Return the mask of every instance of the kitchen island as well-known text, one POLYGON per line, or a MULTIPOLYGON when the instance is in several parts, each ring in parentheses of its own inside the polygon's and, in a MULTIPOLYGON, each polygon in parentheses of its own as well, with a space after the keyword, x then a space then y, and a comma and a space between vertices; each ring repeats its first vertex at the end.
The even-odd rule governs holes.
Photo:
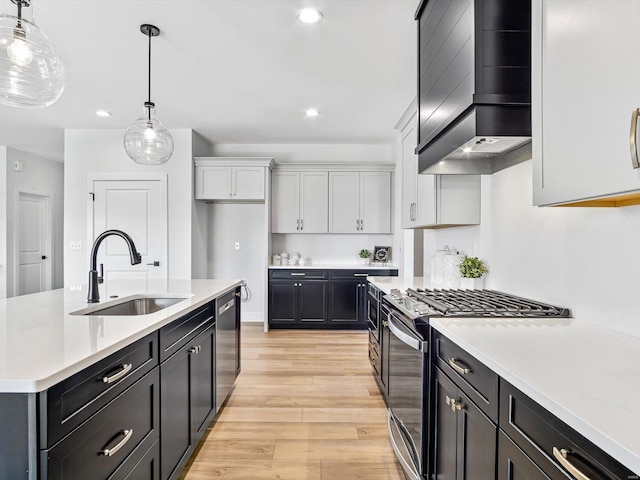
POLYGON ((200 280, 112 281, 100 286, 101 303, 87 305, 85 288, 67 288, 7 299, 0 302, 0 418, 4 426, 0 439, 0 478, 22 479, 85 478, 91 472, 91 478, 125 478, 134 471, 142 478, 161 478, 177 478, 223 400, 221 392, 216 403, 216 376, 232 382, 239 371, 239 280, 200 280), (173 298, 176 303, 153 313, 137 315, 100 315, 99 310, 139 296, 164 299, 173 298), (215 372, 230 357, 232 372, 215 372), (216 353, 223 353, 223 361, 216 362, 216 353), (216 335, 219 326, 224 320, 224 328, 216 335), (162 429, 172 433, 162 438, 162 429), (216 338, 226 340, 221 346, 216 338))
MULTIPOLYGON (((456 344, 494 372, 507 384, 511 385, 531 399, 543 409, 559 419, 616 460, 634 472, 640 472, 640 422, 639 409, 632 400, 640 396, 640 338, 620 333, 578 318, 435 318, 429 319, 432 329, 456 344)), ((424 278, 408 278, 370 277, 368 281, 387 294, 393 289, 420 288, 433 288, 431 282, 424 278)), ((501 418, 508 413, 500 411, 501 418)))

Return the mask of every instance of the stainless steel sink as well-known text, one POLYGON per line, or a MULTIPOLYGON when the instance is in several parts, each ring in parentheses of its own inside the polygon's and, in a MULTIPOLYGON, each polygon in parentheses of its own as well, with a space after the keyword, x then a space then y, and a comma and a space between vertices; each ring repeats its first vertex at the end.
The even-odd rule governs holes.
POLYGON ((151 314, 171 306, 186 299, 185 297, 141 297, 130 299, 122 302, 101 308, 91 307, 71 313, 73 315, 88 315, 103 316, 126 315, 131 316, 151 314))

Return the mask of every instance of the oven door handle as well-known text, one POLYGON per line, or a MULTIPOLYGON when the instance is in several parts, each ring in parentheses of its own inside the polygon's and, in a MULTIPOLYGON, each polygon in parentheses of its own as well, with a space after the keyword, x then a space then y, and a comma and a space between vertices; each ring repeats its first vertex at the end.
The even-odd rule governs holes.
POLYGON ((425 347, 425 342, 405 332, 398 327, 395 323, 398 322, 393 314, 390 314, 388 318, 389 321, 388 324, 390 331, 402 342, 415 350, 423 352, 428 351, 428 348, 425 347))
POLYGON ((412 461, 407 447, 402 439, 402 435, 390 409, 388 410, 388 427, 390 442, 393 450, 405 474, 406 480, 422 480, 422 478, 417 471, 412 461), (398 432, 397 434, 401 441, 403 449, 406 453, 404 453, 396 440, 396 436, 394 430, 398 432))

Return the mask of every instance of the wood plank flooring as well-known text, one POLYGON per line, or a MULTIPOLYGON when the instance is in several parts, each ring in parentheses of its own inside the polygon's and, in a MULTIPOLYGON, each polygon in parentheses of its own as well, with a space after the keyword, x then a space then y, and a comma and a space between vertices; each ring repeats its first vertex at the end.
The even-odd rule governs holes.
POLYGON ((261 324, 242 324, 242 370, 232 395, 217 420, 205 436, 192 460, 181 476, 182 480, 222 479, 235 480, 404 480, 403 476, 389 443, 386 425, 386 409, 370 371, 367 352, 368 337, 365 331, 321 331, 273 330, 265 334, 261 324))

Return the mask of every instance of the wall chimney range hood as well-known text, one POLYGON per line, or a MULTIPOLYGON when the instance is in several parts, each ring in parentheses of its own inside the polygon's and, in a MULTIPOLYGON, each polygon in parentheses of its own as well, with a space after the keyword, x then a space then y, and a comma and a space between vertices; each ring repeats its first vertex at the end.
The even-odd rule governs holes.
POLYGON ((420 124, 417 149, 419 172, 429 174, 490 174, 531 158, 531 0, 493 0, 422 0, 417 11, 419 46, 418 116, 420 124))

